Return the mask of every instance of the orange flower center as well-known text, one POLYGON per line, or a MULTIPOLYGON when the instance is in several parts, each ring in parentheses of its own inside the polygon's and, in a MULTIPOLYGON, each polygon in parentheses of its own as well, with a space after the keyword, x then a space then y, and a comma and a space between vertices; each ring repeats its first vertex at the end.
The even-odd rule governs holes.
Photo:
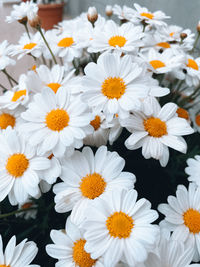
POLYGON ((73 43, 74 45, 74 39, 71 37, 67 37, 62 39, 58 42, 58 46, 61 47, 68 47, 72 46, 73 43))
POLYGON ((189 120, 189 115, 188 111, 184 109, 179 107, 176 112, 178 115, 178 117, 183 118, 187 120, 189 120))
POLYGON ((169 34, 171 38, 172 37, 174 37, 172 36, 176 33, 174 32, 172 32, 169 34))
POLYGON ((188 62, 187 67, 189 67, 196 70, 199 70, 199 68, 195 60, 191 59, 188 59, 188 62))
POLYGON ((11 100, 11 101, 16 102, 20 97, 25 96, 26 96, 26 90, 18 90, 20 91, 16 91, 13 96, 11 100))
POLYGON ((151 117, 143 121, 144 127, 146 131, 147 131, 150 136, 157 137, 162 137, 162 136, 167 134, 167 128, 166 123, 162 121, 158 118, 151 117))
POLYGON ((2 264, 4 265, 0 265, 0 267, 10 267, 10 265, 6 265, 2 264))
POLYGON ((123 79, 119 77, 110 77, 105 80, 104 81, 102 85, 102 92, 107 98, 112 99, 116 98, 117 99, 121 98, 121 96, 125 93, 126 87, 125 83, 123 79))
POLYGON ((93 127, 95 131, 99 129, 101 124, 101 120, 100 116, 96 115, 94 121, 93 119, 90 123, 93 127))
POLYGON ((15 126, 16 120, 14 116, 7 113, 4 113, 0 115, 0 127, 1 129, 5 129, 9 126, 11 126, 13 128, 15 126))
POLYGON ((159 42, 161 43, 157 43, 157 46, 164 48, 170 48, 171 47, 169 43, 165 42, 159 42))
POLYGON ((33 206, 33 203, 29 202, 26 203, 21 206, 22 209, 27 209, 33 206))
POLYGON ((6 168, 9 174, 14 177, 17 178, 22 176, 29 166, 29 161, 24 154, 18 153, 16 154, 14 154, 8 158, 6 166, 6 168))
POLYGON ((151 13, 142 12, 144 13, 140 13, 140 15, 149 19, 153 19, 154 17, 155 16, 151 13))
POLYGON ((25 45, 24 45, 23 49, 27 49, 30 50, 34 48, 37 44, 35 43, 29 43, 25 45))
POLYGON ((200 126, 200 114, 196 115, 195 121, 198 126, 200 126))
POLYGON ((69 116, 67 112, 65 110, 61 109, 57 109, 49 112, 46 116, 46 124, 48 128, 54 131, 59 131, 63 130, 67 125, 68 127, 69 120, 69 116))
POLYGON ((163 61, 157 60, 153 60, 149 62, 154 69, 156 69, 161 68, 166 66, 165 63, 161 62, 163 61))
POLYGON ((89 174, 82 178, 82 180, 80 184, 80 189, 81 191, 83 196, 90 199, 94 199, 97 197, 98 197, 105 191, 106 183, 100 174, 96 173, 92 173, 94 174, 89 174))
POLYGON ((196 234, 200 232, 200 212, 196 210, 192 209, 188 209, 183 215, 184 222, 185 226, 187 226, 188 227, 190 232, 194 234, 196 234))
POLYGON ((36 70, 37 66, 35 65, 34 64, 31 68, 31 70, 35 72, 36 73, 37 73, 36 70))
POLYGON ((125 37, 116 35, 116 36, 111 37, 108 42, 110 46, 117 47, 115 46, 122 47, 126 44, 127 41, 125 37))
POLYGON ((127 238, 130 236, 133 226, 134 228, 134 223, 132 218, 128 215, 126 213, 119 211, 121 212, 114 212, 111 216, 107 218, 106 223, 106 225, 110 235, 111 236, 116 238, 117 237, 121 239, 122 238, 127 238))
POLYGON ((75 242, 74 241, 73 252, 73 261, 75 262, 75 266, 84 267, 93 267, 96 262, 96 260, 92 259, 89 253, 86 252, 84 248, 86 241, 86 240, 81 239, 75 242))
POLYGON ((54 93, 57 93, 57 91, 61 86, 61 84, 57 83, 50 83, 46 85, 54 91, 54 93))

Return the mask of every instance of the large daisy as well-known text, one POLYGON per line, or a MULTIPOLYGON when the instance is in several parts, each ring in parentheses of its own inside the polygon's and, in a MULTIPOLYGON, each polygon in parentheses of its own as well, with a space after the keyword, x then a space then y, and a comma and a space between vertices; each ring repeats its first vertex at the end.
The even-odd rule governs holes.
POLYGON ((93 63, 90 63, 86 66, 85 71, 86 76, 83 79, 82 85, 83 89, 83 93, 82 97, 88 104, 92 108, 97 112, 103 111, 106 117, 110 121, 113 117, 113 115, 117 113, 120 117, 124 118, 129 116, 129 111, 134 109, 140 109, 141 103, 140 99, 144 98, 148 95, 149 89, 147 85, 145 85, 141 82, 143 69, 139 67, 137 63, 133 63, 131 56, 125 56, 121 58, 118 54, 114 54, 104 53, 98 58, 97 64, 93 63))
POLYGON ((88 208, 86 212, 86 219, 82 225, 85 230, 84 238, 86 239, 85 250, 90 253, 92 258, 104 257, 104 266, 109 267, 115 266, 115 264, 119 262, 119 260, 123 259, 131 266, 138 266, 137 264, 146 260, 149 251, 154 248, 157 238, 159 238, 159 228, 151 223, 158 218, 157 212, 151 209, 151 205, 149 201, 143 198, 137 201, 137 192, 134 190, 128 190, 123 189, 119 190, 116 190, 109 194, 103 199, 99 199, 91 205, 88 208))
POLYGON ((189 242, 190 246, 193 250, 193 261, 198 262, 200 259, 200 205, 199 207, 200 199, 200 188, 193 183, 189 183, 188 191, 184 185, 179 185, 176 192, 176 197, 172 196, 168 196, 168 204, 161 204, 158 206, 158 210, 165 215, 165 218, 161 225, 165 229, 172 232, 172 238, 186 244, 189 242))
POLYGON ((53 90, 49 88, 44 88, 41 94, 37 93, 34 97, 33 102, 30 103, 26 112, 22 113, 22 117, 27 123, 20 125, 20 130, 27 136, 31 145, 38 146, 37 151, 40 155, 50 151, 57 157, 63 156, 66 150, 71 147, 80 148, 86 135, 92 133, 93 130, 90 124, 91 118, 91 114, 87 113, 87 106, 77 98, 73 100, 65 87, 61 87, 55 95, 53 90))
POLYGON ((101 146, 94 155, 90 147, 85 147, 81 152, 75 151, 72 157, 63 162, 62 167, 62 171, 60 176, 63 182, 55 185, 53 190, 56 194, 55 199, 56 204, 55 208, 57 212, 66 212, 72 210, 72 221, 78 224, 82 222, 86 215, 85 209, 98 198, 102 198, 106 193, 119 188, 124 188, 129 189, 133 188, 136 179, 132 173, 126 172, 122 172, 125 164, 124 159, 119 156, 117 152, 109 152, 105 146, 101 146))
POLYGON ((161 108, 157 100, 153 98, 148 99, 150 100, 143 102, 144 105, 143 112, 137 113, 132 114, 126 121, 122 121, 122 126, 126 127, 131 133, 124 145, 129 149, 134 150, 142 147, 142 152, 143 156, 147 159, 151 158, 151 157, 160 161, 161 166, 166 166, 168 162, 169 158, 169 151, 168 147, 172 148, 183 153, 186 153, 187 145, 185 141, 181 136, 184 135, 192 134, 194 131, 186 120, 177 116, 177 105, 173 103, 167 103, 161 108))
POLYGON ((8 195, 10 203, 15 206, 18 203, 25 203, 29 196, 37 198, 40 193, 38 185, 39 183, 39 179, 37 171, 42 170, 48 169, 50 165, 49 161, 43 157, 37 157, 35 154, 35 148, 29 145, 22 137, 18 135, 16 131, 8 127, 0 136, 0 144, 1 142, 0 151, 1 155, 0 160, 0 201, 4 200, 7 195, 8 195))

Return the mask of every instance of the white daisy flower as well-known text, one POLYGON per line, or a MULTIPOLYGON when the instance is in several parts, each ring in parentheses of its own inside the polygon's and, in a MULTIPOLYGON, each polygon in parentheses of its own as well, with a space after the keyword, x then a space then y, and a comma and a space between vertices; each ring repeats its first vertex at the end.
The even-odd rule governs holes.
POLYGON ((82 225, 85 230, 84 236, 86 240, 85 249, 89 254, 90 252, 92 258, 104 257, 104 266, 109 267, 115 266, 115 264, 119 262, 119 260, 123 259, 131 266, 137 266, 137 264, 146 260, 148 255, 148 252, 155 247, 155 244, 159 234, 159 230, 158 226, 150 224, 158 218, 157 212, 151 209, 151 205, 149 201, 143 198, 137 201, 137 192, 134 190, 128 190, 122 189, 120 190, 115 190, 111 193, 106 195, 105 199, 99 199, 88 207, 86 211, 86 218, 82 225))
POLYGON ((24 210, 23 212, 17 213, 14 215, 17 217, 22 217, 26 220, 31 219, 35 219, 37 214, 37 208, 38 206, 30 199, 28 199, 25 203, 21 204, 18 205, 18 209, 20 210, 24 210))
POLYGON ((125 5, 122 6, 124 7, 118 6, 120 5, 115 4, 112 9, 113 13, 117 16, 118 16, 119 19, 123 21, 130 21, 133 16, 135 13, 133 9, 125 5))
POLYGON ((199 205, 200 201, 200 188, 193 183, 189 183, 188 191, 184 185, 179 185, 176 192, 176 197, 172 196, 168 196, 168 204, 161 204, 158 206, 158 210, 165 215, 165 220, 161 223, 161 227, 169 231, 172 231, 172 238, 181 242, 183 242, 187 245, 189 241, 190 246, 193 250, 193 261, 197 263, 200 259, 200 209, 199 205))
POLYGON ((91 46, 87 49, 91 53, 96 52, 109 51, 116 50, 120 52, 129 53, 137 52, 139 47, 143 46, 143 42, 141 40, 144 35, 142 31, 142 27, 138 26, 135 26, 131 23, 126 23, 120 26, 117 25, 114 21, 110 20, 105 23, 105 24, 103 29, 99 28, 96 28, 93 38, 93 40, 91 40, 91 46))
POLYGON ((120 57, 119 54, 115 54, 103 53, 98 59, 97 64, 93 63, 89 63, 85 68, 85 72, 86 76, 83 78, 83 82, 82 86, 84 91, 82 96, 84 101, 88 103, 89 107, 93 108, 95 112, 99 112, 103 111, 109 122, 113 117, 113 115, 117 113, 120 117, 125 118, 129 116, 129 111, 131 110, 140 109, 141 105, 140 99, 147 97, 149 90, 148 86, 141 83, 143 68, 139 67, 137 63, 133 63, 131 56, 120 57))
POLYGON ((144 21, 147 25, 158 27, 164 26, 167 24, 162 20, 167 19, 171 17, 165 15, 162 11, 150 12, 147 8, 143 7, 142 7, 138 4, 135 3, 134 6, 136 10, 135 11, 134 9, 135 13, 132 19, 130 20, 133 21, 135 23, 144 21))
POLYGON ((190 109, 190 115, 193 125, 193 126, 195 130, 196 131, 200 133, 200 109, 197 105, 195 108, 190 109))
POLYGON ((200 185, 200 179, 199 175, 200 167, 200 157, 199 155, 195 155, 194 158, 191 158, 187 159, 187 165, 188 165, 185 169, 186 174, 188 174, 189 175, 188 180, 188 181, 196 183, 199 187, 200 185))
POLYGON ((11 46, 12 50, 10 53, 12 56, 18 55, 17 59, 21 59, 24 55, 30 54, 35 57, 38 58, 41 56, 44 46, 44 45, 43 41, 39 32, 34 33, 36 34, 31 34, 30 32, 30 39, 29 36, 28 37, 27 33, 24 33, 19 40, 18 44, 17 45, 13 45, 11 46))
POLYGON ((195 59, 191 56, 189 54, 186 58, 186 60, 185 65, 183 69, 183 73, 185 74, 185 81, 187 85, 191 87, 191 86, 195 86, 195 87, 199 86, 200 82, 200 57, 199 57, 195 59))
POLYGON ((26 75, 25 74, 21 74, 19 78, 18 85, 17 85, 10 90, 6 91, 3 95, 0 96, 0 108, 6 109, 13 110, 21 106, 26 106, 29 100, 29 94, 26 81, 27 81, 26 75))
POLYGON ((38 185, 39 183, 39 179, 37 171, 40 170, 48 169, 50 165, 49 161, 43 157, 37 157, 35 154, 35 148, 29 145, 22 137, 18 135, 16 131, 8 127, 0 136, 1 145, 0 150, 1 154, 0 161, 0 201, 4 200, 7 195, 8 195, 10 203, 13 205, 26 202, 29 196, 36 198, 38 198, 40 193, 38 185))
POLYGON ((151 158, 151 157, 160 161, 161 166, 165 167, 167 165, 169 158, 169 151, 168 146, 180 152, 185 153, 187 149, 187 145, 185 141, 181 136, 184 135, 192 134, 194 131, 186 120, 178 117, 176 113, 177 105, 173 103, 167 103, 161 108, 157 100, 152 98, 145 102, 144 103, 144 112, 139 113, 135 113, 128 118, 127 120, 122 122, 122 126, 126 127, 132 134, 128 138, 125 142, 125 146, 130 150, 134 150, 142 147, 142 155, 147 159, 151 158))
POLYGON ((147 65, 149 70, 150 70, 153 72, 158 74, 170 72, 181 67, 184 62, 184 55, 179 53, 176 56, 174 53, 172 49, 167 49, 161 53, 160 53, 153 48, 152 48, 150 49, 149 49, 148 53, 142 54, 140 54, 141 57, 147 65))
POLYGON ((41 94, 34 95, 33 102, 30 103, 26 112, 22 113, 22 117, 27 123, 20 125, 20 130, 28 138, 31 145, 38 146, 37 151, 38 155, 42 155, 49 151, 57 157, 60 157, 64 155, 65 151, 71 147, 76 148, 80 148, 83 144, 83 140, 87 134, 91 134, 93 130, 91 125, 89 124, 91 120, 91 114, 87 113, 87 107, 79 98, 73 99, 70 96, 69 92, 63 87, 61 87, 56 94, 49 88, 44 88, 41 94))
POLYGON ((123 128, 120 123, 119 117, 118 114, 114 114, 116 115, 114 116, 112 121, 111 121, 107 127, 109 126, 110 127, 109 138, 109 142, 111 146, 118 138, 122 132, 123 128))
POLYGON ((0 133, 1 131, 1 130, 5 130, 9 126, 16 129, 16 130, 23 121, 21 118, 21 114, 24 110, 25 109, 18 107, 20 108, 18 108, 14 110, 4 109, 0 109, 0 133))
POLYGON ((10 54, 11 49, 10 45, 9 45, 7 40, 4 40, 4 41, 0 43, 0 70, 4 70, 7 66, 11 65, 15 65, 16 64, 15 60, 14 60, 9 57, 9 52, 10 54))
POLYGON ((86 242, 83 236, 83 231, 76 226, 76 225, 72 223, 70 217, 68 217, 66 224, 65 230, 51 230, 50 236, 54 244, 50 244, 46 246, 47 254, 53 258, 58 259, 56 266, 78 267, 105 267, 102 263, 102 259, 93 259, 90 254, 86 252, 84 247, 86 242))
POLYGON ((21 22, 24 20, 25 21, 28 19, 32 19, 37 16, 38 9, 38 5, 32 1, 28 1, 26 2, 22 2, 18 5, 13 5, 13 9, 11 12, 10 16, 7 16, 6 18, 6 22, 10 23, 18 21, 21 22))
POLYGON ((0 266, 5 267, 26 267, 30 266, 35 267, 40 267, 39 265, 31 264, 37 254, 38 250, 36 243, 32 241, 27 241, 27 239, 25 239, 20 243, 16 246, 16 236, 13 236, 9 241, 3 253, 3 244, 1 234, 0 236, 0 266))
POLYGON ((109 152, 105 146, 101 146, 94 155, 90 147, 83 148, 82 152, 75 151, 71 158, 67 159, 62 165, 62 171, 60 177, 64 182, 54 185, 54 193, 56 193, 55 200, 56 203, 55 208, 57 212, 66 212, 72 210, 71 217, 72 217, 72 221, 78 224, 82 222, 86 215, 85 210, 88 206, 99 198, 103 198, 106 193, 121 188, 132 189, 136 180, 135 176, 131 173, 127 172, 122 172, 125 164, 124 159, 119 156, 117 152, 109 152))

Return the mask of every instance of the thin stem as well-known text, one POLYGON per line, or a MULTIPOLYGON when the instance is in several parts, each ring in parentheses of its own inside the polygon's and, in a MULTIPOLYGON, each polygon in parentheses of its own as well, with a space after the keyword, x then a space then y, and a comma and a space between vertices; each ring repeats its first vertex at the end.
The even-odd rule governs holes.
POLYGON ((1 84, 0 85, 0 86, 2 89, 7 91, 8 89, 1 84))
POLYGON ((16 84, 18 84, 18 82, 10 75, 8 73, 5 68, 4 70, 2 70, 3 73, 16 84))
POLYGON ((199 39, 200 35, 199 31, 198 34, 194 43, 194 45, 192 51, 194 51, 194 49, 195 49, 199 39))
POLYGON ((16 210, 8 213, 2 214, 0 215, 0 219, 3 218, 5 218, 19 213, 28 211, 29 210, 33 210, 37 208, 35 208, 31 207, 33 208, 22 209, 16 210))
POLYGON ((51 54, 52 57, 55 64, 57 64, 56 58, 55 57, 46 39, 42 31, 40 26, 37 27, 37 28, 41 35, 48 49, 51 54))
POLYGON ((25 28, 28 36, 29 38, 30 39, 31 39, 29 31, 27 25, 27 23, 24 23, 25 28))

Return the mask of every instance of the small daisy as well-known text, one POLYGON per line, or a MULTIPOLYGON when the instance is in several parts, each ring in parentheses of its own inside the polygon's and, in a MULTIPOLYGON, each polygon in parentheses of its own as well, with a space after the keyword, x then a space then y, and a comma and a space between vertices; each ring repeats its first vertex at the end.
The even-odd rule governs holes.
POLYGON ((198 107, 196 107, 190 110, 190 115, 193 125, 194 129, 198 132, 200 133, 200 108, 198 107))
POLYGON ((168 147, 172 148, 183 153, 186 153, 187 145, 185 141, 181 136, 184 135, 192 134, 194 131, 186 120, 178 117, 176 113, 177 109, 177 105, 173 103, 167 103, 161 108, 157 100, 156 99, 152 99, 144 103, 144 112, 139 113, 135 113, 128 118, 127 120, 122 122, 122 126, 126 127, 132 133, 125 142, 125 146, 130 150, 134 150, 142 147, 142 155, 147 159, 151 158, 151 157, 160 161, 161 166, 165 167, 167 165, 169 158, 169 151, 168 147))
POLYGON ((112 9, 114 15, 115 13, 116 17, 117 15, 119 19, 123 21, 130 21, 133 16, 135 13, 133 9, 129 7, 128 7, 125 5, 122 6, 124 7, 118 6, 120 5, 115 4, 112 9))
POLYGON ((89 107, 93 108, 96 113, 103 111, 105 115, 108 120, 112 120, 113 116, 117 113, 120 117, 124 118, 129 116, 129 111, 131 110, 140 109, 141 103, 140 99, 147 97, 149 90, 148 86, 143 84, 141 80, 143 76, 142 74, 143 70, 141 66, 140 68, 137 63, 132 63, 132 56, 127 56, 121 57, 117 54, 104 53, 98 58, 97 64, 93 63, 89 63, 84 70, 86 75, 83 79, 82 88, 83 86, 83 100, 88 103, 89 107))
POLYGON ((183 69, 183 73, 185 74, 185 80, 187 85, 191 87, 191 86, 195 86, 195 87, 199 86, 200 82, 200 57, 199 57, 195 59, 191 56, 188 55, 186 58, 186 60, 185 65, 183 69))
POLYGON ((37 153, 43 155, 50 150, 56 157, 60 157, 64 155, 65 151, 71 147, 80 148, 83 144, 83 140, 87 135, 92 133, 93 130, 90 124, 91 116, 87 111, 87 107, 79 98, 73 99, 70 96, 69 92, 63 87, 61 87, 56 94, 49 88, 44 88, 41 93, 35 94, 32 102, 28 106, 26 112, 22 113, 22 118, 27 122, 20 125, 20 130, 28 139, 31 145, 38 146, 37 153))
POLYGON ((11 65, 15 65, 16 64, 15 60, 11 59, 9 56, 11 49, 10 45, 9 45, 7 40, 6 40, 1 43, 0 44, 0 70, 4 70, 7 66, 11 65))
POLYGON ((30 32, 30 39, 26 32, 21 37, 17 45, 13 45, 11 46, 12 50, 10 53, 12 56, 18 55, 17 59, 21 59, 24 55, 30 54, 35 57, 38 58, 41 56, 44 45, 43 41, 39 32, 34 33, 36 34, 31 34, 30 32))
POLYGON ((165 15, 162 11, 150 12, 147 8, 143 7, 142 7, 138 4, 135 3, 134 6, 136 10, 135 11, 134 9, 135 13, 131 21, 136 22, 143 22, 143 21, 147 24, 151 26, 160 27, 160 26, 164 26, 167 24, 162 20, 167 19, 171 17, 165 15))
POLYGON ((133 188, 136 178, 132 173, 126 172, 122 172, 125 164, 124 159, 119 156, 117 152, 109 152, 105 146, 101 146, 94 155, 90 147, 85 147, 81 152, 75 151, 71 158, 66 160, 62 167, 62 171, 60 176, 63 182, 55 185, 54 188, 54 193, 56 193, 55 200, 56 204, 55 208, 57 212, 66 212, 72 210, 71 217, 72 215, 72 221, 78 224, 82 222, 86 215, 85 210, 88 206, 99 198, 102 198, 108 192, 114 191, 118 188, 124 188, 129 189, 133 188))
POLYGON ((40 267, 39 265, 31 264, 37 254, 38 250, 37 245, 32 241, 27 241, 27 239, 25 239, 20 243, 16 246, 16 237, 14 236, 10 239, 5 249, 5 252, 3 252, 3 245, 2 238, 0 235, 0 266, 5 267, 26 267, 30 266, 35 267, 40 267))
POLYGON ((14 110, 4 109, 0 109, 0 133, 1 131, 1 130, 5 130, 7 127, 11 126, 13 128, 17 129, 19 126, 23 121, 21 118, 21 113, 25 110, 22 108, 18 108, 14 110))
POLYGON ((30 199, 28 199, 25 203, 21 204, 18 205, 18 209, 20 210, 24 210, 24 212, 16 213, 16 217, 22 217, 26 220, 31 219, 35 219, 37 214, 37 205, 30 199))
POLYGON ((179 107, 178 107, 176 112, 178 116, 178 117, 186 119, 190 124, 190 117, 189 113, 186 109, 179 107))
POLYGON ((86 211, 86 218, 82 225, 85 230, 84 236, 86 240, 85 249, 89 254, 90 252, 92 258, 104 257, 104 266, 109 267, 115 266, 115 264, 119 262, 119 260, 123 259, 131 266, 138 266, 137 264, 146 260, 148 255, 148 252, 155 247, 156 240, 159 238, 159 228, 155 225, 150 224, 158 218, 157 212, 151 209, 151 205, 149 201, 143 198, 137 201, 137 192, 133 189, 128 191, 124 189, 120 190, 115 190, 111 194, 107 194, 104 199, 99 199, 88 207, 86 211))
POLYGON ((72 223, 70 217, 68 217, 66 224, 65 230, 51 230, 50 236, 54 244, 50 244, 46 246, 46 250, 48 255, 55 259, 59 259, 55 266, 78 267, 104 267, 101 259, 93 259, 90 254, 86 252, 84 247, 86 242, 83 236, 83 231, 79 229, 76 225, 72 223))
POLYGON ((144 35, 142 31, 142 27, 138 26, 133 26, 133 24, 131 23, 126 23, 120 26, 117 25, 114 21, 110 20, 105 23, 105 24, 103 29, 99 28, 97 28, 94 34, 93 39, 91 42, 91 46, 88 49, 89 52, 95 52, 110 51, 115 50, 126 53, 132 52, 137 52, 139 47, 143 45, 143 43, 141 40, 144 35))
POLYGON ((13 205, 19 204, 26 202, 29 196, 36 198, 38 198, 40 193, 38 185, 39 183, 39 179, 37 171, 40 170, 48 169, 50 165, 49 161, 43 157, 39 157, 35 156, 35 151, 34 147, 30 146, 22 137, 18 135, 16 131, 11 129, 9 126, 3 133, 0 137, 1 144, 0 151, 1 155, 0 160, 0 201, 4 200, 7 195, 8 195, 10 203, 13 205))
POLYGON ((191 158, 187 159, 187 165, 188 165, 185 169, 186 174, 190 175, 189 176, 188 179, 190 182, 194 182, 195 183, 199 186, 200 186, 200 179, 199 175, 200 167, 200 156, 198 155, 194 156, 194 158, 191 158))
POLYGON ((158 210, 165 215, 165 220, 161 223, 161 227, 169 231, 173 231, 172 238, 179 241, 183 242, 187 245, 189 241, 190 246, 193 250, 193 261, 197 263, 200 259, 200 205, 199 207, 200 199, 200 188, 193 183, 189 183, 188 191, 184 185, 179 185, 176 192, 176 197, 172 196, 168 196, 168 204, 161 204, 158 206, 158 210))

